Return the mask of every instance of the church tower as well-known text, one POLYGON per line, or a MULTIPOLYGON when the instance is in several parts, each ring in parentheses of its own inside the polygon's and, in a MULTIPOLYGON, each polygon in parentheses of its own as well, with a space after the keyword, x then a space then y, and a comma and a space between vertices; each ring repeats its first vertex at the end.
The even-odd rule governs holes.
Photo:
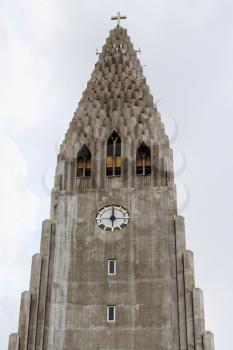
POLYGON ((176 189, 174 181, 172 151, 157 109, 143 74, 143 70, 126 30, 120 26, 120 14, 116 28, 111 31, 65 136, 58 155, 54 187, 52 191, 50 220, 43 221, 40 253, 33 256, 29 291, 22 293, 18 333, 10 335, 8 350, 214 350, 213 334, 205 330, 202 291, 195 286, 194 278, 193 255, 191 251, 186 250, 184 220, 177 212, 176 189))

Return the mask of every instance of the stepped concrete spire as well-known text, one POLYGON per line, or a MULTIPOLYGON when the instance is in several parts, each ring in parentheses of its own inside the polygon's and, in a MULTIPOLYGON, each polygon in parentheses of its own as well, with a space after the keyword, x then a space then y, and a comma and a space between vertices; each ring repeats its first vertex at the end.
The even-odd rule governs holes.
MULTIPOLYGON (((168 146, 169 141, 164 131, 164 126, 161 122, 160 115, 154 102, 145 78, 143 74, 143 70, 126 29, 117 27, 111 31, 90 79, 84 92, 67 133, 63 144, 61 148, 60 156, 68 156, 69 162, 71 156, 74 160, 74 164, 70 164, 72 176, 75 166, 76 153, 82 144, 88 144, 93 151, 98 147, 99 151, 97 152, 96 157, 103 154, 104 150, 104 142, 110 135, 112 130, 115 130, 121 134, 127 142, 127 147, 126 152, 133 152, 140 144, 143 141, 151 145, 153 156, 156 160, 153 164, 157 171, 153 172, 150 182, 160 184, 165 182, 164 176, 173 179, 172 157, 172 153, 168 146)), ((94 168, 94 179, 90 179, 88 186, 95 187, 102 186, 104 181, 109 183, 110 179, 105 179, 105 169, 99 172, 94 168)), ((136 178, 129 173, 126 173, 123 180, 119 181, 119 185, 124 186, 129 186, 130 182, 134 187, 136 178)), ((82 181, 78 181, 78 186, 88 185, 82 181)), ((57 171, 58 177, 63 170, 58 169, 57 171)), ((111 179, 114 183, 120 179, 111 179)), ((94 167, 98 165, 93 162, 94 167)), ((57 183, 62 183, 59 179, 57 183)), ((70 182, 69 186, 74 186, 70 182)), ((134 166, 132 158, 132 167, 134 166)))
MULTIPOLYGON (((213 334, 205 330, 203 299, 203 292, 195 286, 193 253, 186 249, 184 219, 177 213, 176 190, 174 180, 172 151, 158 111, 143 74, 143 70, 126 30, 119 25, 111 31, 65 136, 58 156, 54 187, 52 191, 50 219, 43 221, 40 252, 33 256, 29 291, 22 293, 18 332, 10 336, 8 350, 197 350, 214 350, 213 334)), ((118 13, 118 25, 121 17, 118 13)))
POLYGON ((154 130, 150 130, 154 125, 154 119, 158 118, 156 108, 153 103, 153 98, 149 91, 149 88, 143 75, 143 70, 126 30, 120 27, 116 27, 111 33, 103 48, 91 78, 84 93, 74 117, 73 122, 78 124, 80 119, 83 121, 83 128, 77 127, 82 136, 86 135, 90 137, 96 136, 100 133, 109 132, 110 128, 115 127, 125 129, 123 133, 128 133, 130 137, 135 137, 135 133, 141 136, 145 133, 149 133, 154 136, 154 130), (99 126, 103 127, 100 130, 99 126))

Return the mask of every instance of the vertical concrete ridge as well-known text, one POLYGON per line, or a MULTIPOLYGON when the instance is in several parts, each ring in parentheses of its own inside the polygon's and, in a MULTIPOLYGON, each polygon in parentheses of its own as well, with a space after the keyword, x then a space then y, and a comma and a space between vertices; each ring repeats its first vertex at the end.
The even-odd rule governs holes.
POLYGON ((187 250, 183 253, 184 275, 184 280, 185 298, 186 316, 187 336, 188 350, 192 350, 195 349, 195 344, 194 325, 193 304, 193 288, 195 287, 194 276, 194 269, 193 254, 192 252, 187 250))
POLYGON ((39 296, 37 316, 37 326, 35 344, 35 350, 43 350, 44 332, 45 325, 46 305, 46 301, 48 285, 49 262, 51 243, 51 235, 55 230, 55 226, 51 220, 45 220, 42 224, 41 247, 40 251, 41 253, 41 268, 40 277, 39 296))
POLYGON ((19 350, 27 350, 28 339, 29 325, 30 314, 31 298, 31 292, 27 291, 26 291, 21 294, 20 314, 19 321, 19 327, 18 332, 20 341, 19 342, 19 350))
POLYGON ((185 222, 184 217, 183 217, 179 215, 174 217, 174 221, 176 238, 176 245, 177 253, 178 257, 182 257, 183 254, 186 250, 185 231, 185 222))
POLYGON ((214 341, 214 337, 213 333, 209 331, 205 331, 203 337, 203 342, 204 350, 215 350, 214 341))
POLYGON ((169 146, 168 150, 167 163, 167 171, 168 183, 174 184, 172 183, 174 183, 174 179, 173 162, 173 151, 169 146))
POLYGON ((174 219, 175 242, 176 250, 176 258, 177 292, 177 299, 178 309, 179 327, 180 349, 185 350, 187 349, 187 339, 186 316, 185 293, 184 274, 183 253, 186 249, 185 240, 185 227, 184 218, 181 216, 175 216, 174 219))
POLYGON ((37 290, 39 286, 40 277, 41 265, 41 255, 38 253, 37 253, 32 256, 31 273, 30 282, 30 286, 29 290, 33 293, 33 292, 37 291, 37 290))
POLYGON ((30 281, 30 291, 32 296, 31 298, 30 319, 29 326, 28 345, 27 350, 34 350, 35 348, 36 335, 37 325, 38 305, 39 301, 40 277, 41 279, 41 268, 42 260, 40 254, 35 254, 32 258, 31 278, 30 281))
POLYGON ((41 257, 48 256, 49 256, 50 244, 50 238, 52 227, 52 220, 47 219, 43 221, 42 226, 41 243, 40 249, 40 253, 41 257))
POLYGON ((11 335, 10 333, 8 345, 8 350, 18 350, 19 348, 19 337, 18 333, 12 333, 11 335))
POLYGON ((197 350, 203 350, 203 334, 205 330, 204 313, 203 292, 200 288, 194 288, 193 291, 193 305, 194 323, 195 343, 196 348, 194 349, 197 350))
POLYGON ((195 287, 194 270, 194 259, 193 252, 189 250, 186 250, 183 254, 184 267, 185 281, 185 287, 187 291, 192 292, 194 287, 195 287))
MULTIPOLYGON (((40 254, 35 254, 32 258, 30 285, 29 291, 23 292, 21 296, 19 323, 18 335, 14 333, 9 339, 9 350, 15 350, 16 344, 18 342, 18 350, 34 350, 36 345, 37 330, 41 331, 42 321, 37 317, 39 313, 40 319, 45 312, 45 296, 47 288, 47 274, 50 246, 50 237, 53 225, 52 220, 44 220, 42 224, 41 245, 40 250, 40 254), (43 283, 41 284, 41 278, 43 283)), ((43 340, 43 337, 39 338, 43 340)))

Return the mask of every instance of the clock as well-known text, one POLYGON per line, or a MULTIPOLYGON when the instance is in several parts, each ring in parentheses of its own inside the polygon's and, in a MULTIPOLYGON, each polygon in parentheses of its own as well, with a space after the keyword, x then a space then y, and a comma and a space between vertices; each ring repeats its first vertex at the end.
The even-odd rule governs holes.
POLYGON ((98 211, 96 219, 97 225, 101 228, 107 231, 115 231, 123 229, 128 223, 130 218, 128 211, 122 207, 117 205, 111 205, 105 207, 98 211))

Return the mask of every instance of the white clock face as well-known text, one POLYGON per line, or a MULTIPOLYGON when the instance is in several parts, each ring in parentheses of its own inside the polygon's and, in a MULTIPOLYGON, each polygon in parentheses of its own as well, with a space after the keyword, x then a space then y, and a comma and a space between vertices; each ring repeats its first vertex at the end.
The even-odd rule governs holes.
POLYGON ((120 206, 114 205, 110 205, 112 206, 107 206, 98 211, 96 219, 98 226, 107 231, 115 231, 120 230, 125 227, 128 223, 130 218, 128 213, 126 209, 125 209, 120 206))

